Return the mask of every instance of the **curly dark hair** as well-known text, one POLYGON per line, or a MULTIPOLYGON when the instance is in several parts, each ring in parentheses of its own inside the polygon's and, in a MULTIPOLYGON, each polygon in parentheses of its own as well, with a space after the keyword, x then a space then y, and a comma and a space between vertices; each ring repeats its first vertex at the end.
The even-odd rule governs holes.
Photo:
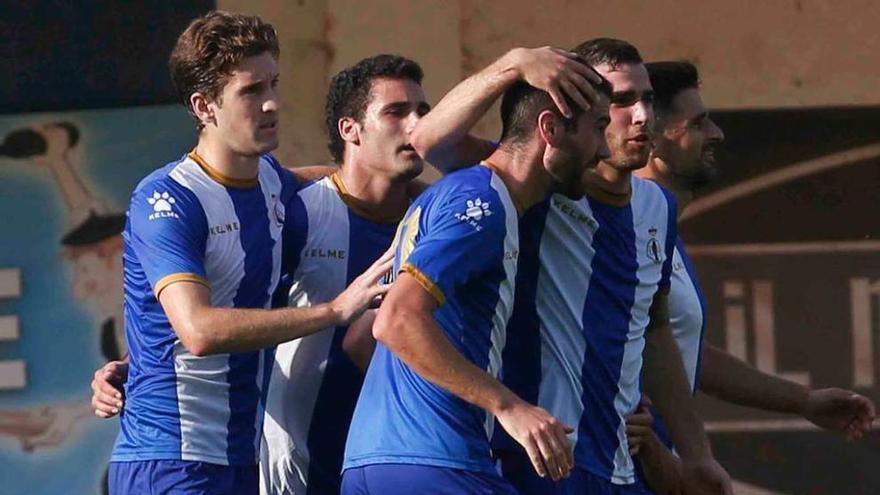
MULTIPOLYGON (((169 59, 169 68, 173 84, 181 101, 195 119, 195 115, 190 103, 190 98, 193 93, 200 92, 212 100, 218 97, 235 67, 245 58, 268 52, 277 60, 280 53, 276 31, 271 25, 262 21, 259 17, 221 11, 213 11, 192 21, 179 37, 169 59)), ((204 126, 196 118, 199 131, 204 126)))
POLYGON ((350 117, 360 122, 369 103, 372 81, 377 78, 408 79, 421 84, 423 77, 423 72, 419 64, 414 61, 401 56, 390 54, 382 54, 364 59, 336 74, 331 81, 325 106, 325 118, 329 138, 328 148, 334 161, 339 164, 343 161, 344 142, 338 130, 338 123, 341 118, 350 117))

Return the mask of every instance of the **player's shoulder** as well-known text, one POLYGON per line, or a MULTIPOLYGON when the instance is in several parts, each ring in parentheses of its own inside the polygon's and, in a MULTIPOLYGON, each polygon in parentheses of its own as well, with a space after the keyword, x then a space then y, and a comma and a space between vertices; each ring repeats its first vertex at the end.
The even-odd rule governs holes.
POLYGON ((665 204, 669 210, 673 210, 678 207, 674 196, 670 191, 659 184, 653 181, 633 175, 631 181, 633 194, 632 195, 633 206, 637 208, 642 207, 644 210, 657 212, 658 205, 665 204))
POLYGON ((283 186, 292 187, 294 191, 302 186, 292 171, 282 166, 278 159, 270 153, 266 153, 260 156, 260 174, 269 174, 274 177, 277 177, 283 186))
POLYGON ((473 166, 458 170, 445 176, 430 187, 418 198, 417 202, 437 208, 453 206, 459 203, 475 202, 479 201, 479 205, 490 201, 496 203, 500 201, 499 186, 500 179, 487 167, 482 165, 473 165, 473 166))

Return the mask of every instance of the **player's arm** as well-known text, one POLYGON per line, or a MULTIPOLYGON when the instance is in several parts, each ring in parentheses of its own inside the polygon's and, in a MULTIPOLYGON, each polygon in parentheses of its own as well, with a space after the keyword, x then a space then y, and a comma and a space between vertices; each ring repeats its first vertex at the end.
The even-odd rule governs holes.
POLYGON ((389 250, 331 302, 308 307, 267 310, 262 309, 222 308, 211 306, 209 288, 202 284, 188 281, 180 281, 166 286, 160 291, 158 298, 174 330, 187 350, 198 356, 222 353, 251 351, 275 345, 313 333, 325 328, 348 324, 365 311, 373 301, 387 291, 388 287, 380 282, 391 267, 394 254, 389 250))
POLYGON ((564 426, 545 411, 522 400, 500 382, 465 358, 451 343, 432 317, 440 305, 439 300, 408 272, 402 272, 382 303, 373 330, 374 337, 385 345, 419 375, 466 401, 494 414, 507 431, 526 449, 538 474, 558 479, 567 476, 573 464, 573 457, 564 426))
POLYGON ((496 146, 492 143, 467 134, 504 91, 516 82, 522 80, 539 89, 546 90, 564 115, 572 115, 566 96, 576 104, 586 109, 598 97, 588 81, 600 82, 598 75, 590 68, 578 62, 573 53, 551 47, 533 49, 519 48, 512 49, 489 66, 458 84, 418 123, 411 136, 411 144, 432 165, 445 172, 474 163, 490 155, 496 146))
POLYGON ((870 428, 875 415, 875 406, 871 400, 852 391, 836 388, 812 389, 777 376, 765 373, 720 349, 708 343, 704 345, 700 375, 701 391, 730 403, 766 410, 799 415, 825 429, 845 432, 850 438, 859 438, 870 428))
POLYGON ((681 358, 680 352, 669 325, 668 302, 668 286, 657 291, 650 310, 651 317, 645 347, 643 377, 647 394, 653 399, 656 408, 666 425, 682 461, 682 473, 686 488, 684 492, 733 494, 729 476, 712 456, 710 445, 701 420, 696 413, 691 390, 681 358))
POLYGON ((636 412, 626 418, 626 430, 630 454, 639 456, 643 473, 648 486, 658 495, 677 495, 682 492, 681 460, 661 442, 654 430, 654 418, 651 412, 651 401, 643 394, 642 399, 636 412))
POLYGON ((344 351, 355 365, 364 373, 367 369, 375 348, 375 340, 372 334, 372 327, 374 323, 377 311, 374 309, 370 309, 350 324, 343 339, 342 346, 344 351))

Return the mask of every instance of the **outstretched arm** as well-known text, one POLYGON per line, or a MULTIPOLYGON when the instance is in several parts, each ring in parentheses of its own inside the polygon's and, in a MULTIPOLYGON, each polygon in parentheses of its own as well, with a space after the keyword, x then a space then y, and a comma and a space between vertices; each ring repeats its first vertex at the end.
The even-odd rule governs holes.
POLYGON ((356 318, 372 304, 374 300, 388 290, 388 286, 380 283, 393 262, 393 253, 389 250, 331 302, 308 307, 268 310, 213 307, 210 302, 210 290, 199 283, 181 281, 167 286, 159 294, 159 299, 173 328, 183 344, 190 352, 198 356, 231 352, 244 352, 264 348, 317 332, 324 328, 346 324, 356 318))
POLYGON ((875 406, 871 400, 851 391, 837 388, 811 389, 786 379, 765 373, 720 349, 705 343, 700 374, 701 391, 730 403, 766 410, 799 415, 825 429, 844 432, 851 438, 859 438, 870 429, 875 415, 875 406))
POLYGON ((590 68, 578 62, 575 55, 570 52, 550 47, 532 49, 520 48, 512 49, 489 66, 458 84, 426 115, 422 118, 412 133, 411 142, 420 155, 444 173, 476 162, 490 155, 495 146, 489 142, 467 134, 505 90, 518 81, 524 81, 537 88, 547 91, 562 113, 567 116, 573 115, 565 97, 586 109, 598 96, 588 81, 600 82, 599 76, 590 68))

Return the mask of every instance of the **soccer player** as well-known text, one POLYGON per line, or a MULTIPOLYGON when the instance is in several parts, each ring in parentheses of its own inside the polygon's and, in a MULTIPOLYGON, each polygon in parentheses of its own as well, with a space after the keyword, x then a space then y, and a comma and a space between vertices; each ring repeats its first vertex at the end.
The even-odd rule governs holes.
MULTIPOLYGON (((595 98, 590 111, 572 110, 573 118, 563 118, 548 94, 521 81, 510 61, 518 52, 505 56, 454 88, 440 104, 454 102, 474 84, 494 83, 497 92, 508 86, 502 105, 503 130, 500 145, 483 163, 447 175, 422 194, 410 207, 395 236, 395 272, 397 278, 379 310, 372 332, 378 341, 353 418, 346 447, 343 480, 343 494, 413 494, 516 493, 496 472, 489 444, 494 417, 537 458, 563 476, 570 470, 571 454, 563 425, 541 408, 526 403, 495 378, 500 369, 507 321, 513 308, 514 281, 519 254, 517 216, 556 190, 575 196, 581 195, 579 175, 607 153, 603 132, 607 122, 607 96, 595 98)), ((594 92, 611 92, 607 84, 587 83, 582 75, 585 84, 596 84, 594 92)), ((602 80, 583 66, 591 80, 602 80)))
POLYGON ((257 458, 262 420, 261 401, 272 368, 271 346, 326 328, 350 322, 387 289, 377 283, 388 269, 389 256, 383 257, 331 302, 306 308, 267 310, 281 273, 282 241, 304 218, 300 203, 295 200, 296 180, 268 153, 278 145, 278 46, 275 30, 259 18, 216 11, 194 20, 180 36, 169 59, 172 79, 180 97, 197 122, 198 140, 194 151, 145 177, 132 194, 124 236, 125 326, 130 355, 125 408, 108 475, 111 494, 205 492, 217 494, 258 493, 257 458))
MULTIPOLYGON (((708 442, 693 409, 685 374, 669 327, 666 297, 668 293, 676 226, 676 205, 670 194, 651 182, 632 177, 632 172, 646 164, 651 147, 652 91, 647 73, 636 47, 620 40, 598 39, 582 43, 574 52, 610 81, 613 87, 607 136, 611 155, 583 177, 587 196, 574 201, 557 195, 533 208, 522 220, 520 231, 521 248, 515 307, 508 330, 509 338, 504 357, 504 381, 517 393, 575 427, 574 469, 571 477, 560 482, 535 476, 527 467, 536 460, 500 435, 495 445, 505 474, 522 493, 641 493, 629 449, 625 419, 638 408, 641 396, 642 351, 645 347, 645 386, 665 415, 669 413, 673 436, 681 441, 684 471, 692 489, 729 494, 729 477, 712 458, 708 442)), ((475 120, 474 109, 487 107, 494 97, 484 88, 474 88, 471 97, 480 104, 443 114, 436 111, 424 119, 414 132, 413 143, 431 162, 454 167, 462 154, 480 152, 461 139, 475 120)))
MULTIPOLYGON (((760 371, 711 344, 702 342, 705 331, 705 303, 697 278, 682 241, 676 238, 670 297, 670 322, 681 352, 691 387, 695 392, 698 381, 701 390, 721 400, 766 410, 798 415, 825 429, 844 432, 852 438, 861 437, 870 427, 875 414, 874 404, 867 398, 850 391, 836 388, 812 389, 760 371)), ((718 175, 714 152, 724 139, 724 133, 711 119, 700 94, 700 84, 698 70, 692 63, 667 61, 646 64, 655 95, 656 128, 655 147, 647 166, 636 173, 640 176, 662 185, 674 195, 683 212, 699 188, 711 182, 718 175)), ((645 473, 658 487, 658 492, 675 493, 675 470, 668 470, 678 462, 657 441, 651 432, 642 454, 645 473)), ((671 448, 671 444, 661 425, 660 435, 666 447, 671 448)))
MULTIPOLYGON (((329 150, 340 169, 330 176, 306 185, 297 193, 305 207, 306 225, 296 231, 293 243, 299 249, 289 258, 290 305, 302 307, 326 302, 337 296, 354 278, 369 268, 390 246, 398 224, 409 205, 408 184, 422 172, 423 161, 409 144, 409 134, 429 108, 421 84, 423 73, 417 62, 393 55, 379 55, 362 60, 334 76, 329 88, 326 110, 329 150)), ((363 371, 373 347, 367 323, 359 336, 346 326, 333 326, 321 332, 278 346, 266 404, 261 472, 264 494, 339 494, 343 450, 350 420, 363 380, 363 371)))

